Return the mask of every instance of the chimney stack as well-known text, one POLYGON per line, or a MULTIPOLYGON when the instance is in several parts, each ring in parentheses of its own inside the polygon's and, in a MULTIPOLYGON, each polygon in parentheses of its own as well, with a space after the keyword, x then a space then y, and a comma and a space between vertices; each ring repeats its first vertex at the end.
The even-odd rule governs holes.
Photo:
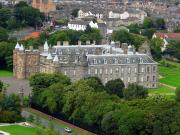
POLYGON ((69 44, 69 42, 67 41, 63 41, 63 46, 68 46, 69 44))
POLYGON ((90 40, 87 40, 86 43, 86 45, 90 45, 90 40))
POLYGON ((122 43, 121 47, 124 52, 124 54, 127 54, 128 52, 128 44, 126 43, 122 43))
POLYGON ((78 41, 78 45, 81 45, 82 43, 79 39, 78 41))
POLYGON ((61 45, 61 41, 57 41, 57 46, 60 46, 61 45))

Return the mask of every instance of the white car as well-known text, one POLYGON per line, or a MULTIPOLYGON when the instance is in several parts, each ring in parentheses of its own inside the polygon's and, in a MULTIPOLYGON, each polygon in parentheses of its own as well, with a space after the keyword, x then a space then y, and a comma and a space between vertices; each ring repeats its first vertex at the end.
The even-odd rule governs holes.
POLYGON ((69 127, 65 127, 64 130, 69 133, 73 132, 72 131, 69 127))

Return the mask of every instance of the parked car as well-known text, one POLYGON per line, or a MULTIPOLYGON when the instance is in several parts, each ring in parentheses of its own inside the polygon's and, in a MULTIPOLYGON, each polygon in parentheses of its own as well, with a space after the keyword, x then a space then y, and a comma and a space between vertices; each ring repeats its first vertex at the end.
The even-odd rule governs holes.
POLYGON ((64 130, 69 133, 73 132, 72 131, 69 127, 65 127, 64 130))

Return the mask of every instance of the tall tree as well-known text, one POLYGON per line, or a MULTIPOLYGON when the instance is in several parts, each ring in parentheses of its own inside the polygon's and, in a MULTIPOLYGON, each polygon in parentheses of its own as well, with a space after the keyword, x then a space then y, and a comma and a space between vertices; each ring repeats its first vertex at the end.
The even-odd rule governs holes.
POLYGON ((136 99, 146 98, 148 95, 148 90, 142 86, 140 86, 136 84, 132 83, 133 84, 129 84, 128 87, 123 90, 123 94, 125 99, 129 100, 136 99))
POLYGON ((114 79, 116 80, 111 80, 106 83, 105 87, 108 93, 113 94, 115 94, 119 96, 119 97, 123 97, 123 90, 125 86, 122 80, 120 79, 114 79))

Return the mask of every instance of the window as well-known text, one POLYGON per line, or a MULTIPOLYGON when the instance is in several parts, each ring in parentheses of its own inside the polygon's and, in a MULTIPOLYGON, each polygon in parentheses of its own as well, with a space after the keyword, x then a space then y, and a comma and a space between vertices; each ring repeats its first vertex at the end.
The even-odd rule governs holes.
POLYGON ((145 81, 144 80, 143 76, 142 78, 141 76, 141 82, 145 81))
POLYGON ((147 67, 147 72, 150 72, 150 67, 147 67))
POLYGON ((67 75, 67 71, 65 69, 64 74, 65 75, 67 75))
POLYGON ((134 82, 138 81, 137 80, 137 77, 134 77, 134 82))
POLYGON ((123 71, 121 72, 124 72, 124 68, 120 69, 123 71))
POLYGON ((76 70, 75 69, 73 73, 75 77, 76 74, 76 70))
POLYGON ((128 83, 130 83, 130 77, 128 77, 128 83))
POLYGON ((119 71, 119 68, 116 68, 116 73, 120 72, 119 71))
POLYGON ((88 69, 88 73, 90 76, 91 72, 91 69, 88 69))
POLYGON ((149 81, 149 76, 147 76, 147 81, 149 81))
POLYGON ((112 68, 111 70, 110 68, 110 74, 114 73, 113 72, 112 68))
POLYGON ((104 64, 107 64, 107 60, 105 58, 104 60, 104 64))
POLYGON ((97 74, 97 69, 95 69, 95 74, 97 74))
POLYGON ((99 72, 100 72, 101 75, 102 73, 102 69, 101 68, 99 72))
POLYGON ((128 68, 128 73, 131 73, 131 68, 128 68))
POLYGON ((135 66, 134 71, 136 74, 137 72, 137 68, 135 66))
POLYGON ((97 64, 97 60, 95 58, 94 60, 94 64, 97 64))
POLYGON ((127 59, 127 63, 130 63, 130 59, 128 57, 127 59))
POLYGON ((153 77, 153 81, 156 81, 156 77, 154 75, 153 77))
POLYGON ((154 65, 153 67, 153 72, 157 71, 156 70, 156 67, 154 65))
POLYGON ((144 72, 144 67, 142 67, 141 71, 144 72))
POLYGON ((114 63, 115 61, 115 64, 118 64, 118 61, 115 57, 114 63))

